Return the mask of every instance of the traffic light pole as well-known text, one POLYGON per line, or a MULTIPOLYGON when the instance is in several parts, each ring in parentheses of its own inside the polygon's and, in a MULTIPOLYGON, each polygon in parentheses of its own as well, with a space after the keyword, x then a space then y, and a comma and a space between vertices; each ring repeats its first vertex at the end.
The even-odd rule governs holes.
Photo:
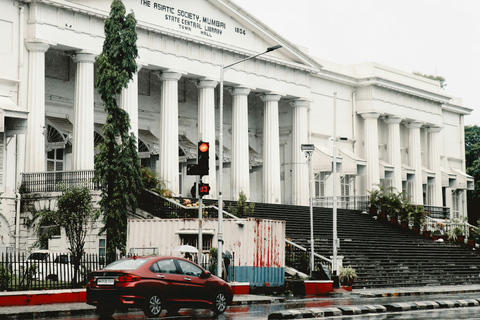
POLYGON ((199 223, 198 244, 198 264, 204 267, 202 263, 203 263, 203 229, 202 231, 203 223, 203 204, 202 197, 199 193, 199 186, 202 181, 200 175, 198 179, 197 177, 196 194, 199 200, 199 204, 198 215, 199 223))

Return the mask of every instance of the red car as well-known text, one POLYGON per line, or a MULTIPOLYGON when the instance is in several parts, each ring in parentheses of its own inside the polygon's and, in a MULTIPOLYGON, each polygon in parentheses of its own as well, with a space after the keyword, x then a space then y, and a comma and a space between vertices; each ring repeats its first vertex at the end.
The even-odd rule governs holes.
POLYGON ((97 271, 90 273, 86 293, 87 303, 97 307, 97 311, 101 316, 110 317, 118 308, 142 308, 147 317, 158 317, 163 310, 176 311, 183 307, 192 308, 209 308, 218 314, 224 312, 231 303, 233 298, 233 291, 229 284, 189 260, 176 257, 160 257, 156 256, 140 257, 135 257, 118 260, 97 271))

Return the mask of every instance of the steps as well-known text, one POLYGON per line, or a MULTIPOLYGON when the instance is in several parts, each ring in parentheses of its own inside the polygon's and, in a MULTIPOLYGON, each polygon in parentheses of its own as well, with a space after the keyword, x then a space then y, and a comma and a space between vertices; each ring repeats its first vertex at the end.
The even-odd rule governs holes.
MULTIPOLYGON (((467 248, 460 244, 448 242, 439 243, 408 230, 374 219, 372 216, 355 211, 341 209, 337 211, 337 234, 340 241, 339 255, 344 256, 343 265, 350 265, 355 268, 358 277, 353 284, 354 288, 367 288, 448 285, 480 284, 480 255, 475 251, 467 248)), ((258 218, 286 220, 286 237, 300 245, 309 248, 310 233, 310 208, 303 206, 292 206, 256 203, 254 217, 258 218)), ((324 208, 313 208, 315 252, 327 257, 332 256, 332 209, 324 208)))

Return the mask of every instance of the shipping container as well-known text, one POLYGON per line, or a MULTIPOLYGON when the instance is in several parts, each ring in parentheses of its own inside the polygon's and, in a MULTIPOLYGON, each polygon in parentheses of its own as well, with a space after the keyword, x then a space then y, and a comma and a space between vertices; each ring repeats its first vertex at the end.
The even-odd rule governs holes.
MULTIPOLYGON (((285 257, 285 221, 248 218, 246 219, 223 219, 223 227, 224 253, 231 258, 229 262, 227 280, 238 282, 247 282, 252 286, 262 287, 267 286, 275 287, 284 285, 285 257)), ((199 219, 130 219, 128 223, 127 244, 127 252, 140 255, 145 254, 170 255, 175 256, 183 255, 183 253, 175 250, 181 245, 191 245, 198 248, 199 219)), ((208 251, 213 247, 218 247, 217 229, 218 225, 218 219, 204 219, 202 225, 202 251, 208 259, 208 251)))

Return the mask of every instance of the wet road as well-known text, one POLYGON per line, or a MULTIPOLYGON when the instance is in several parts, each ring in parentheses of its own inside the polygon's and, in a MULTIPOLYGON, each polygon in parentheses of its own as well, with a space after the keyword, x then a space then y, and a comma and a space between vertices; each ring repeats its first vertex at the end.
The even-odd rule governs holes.
MULTIPOLYGON (((382 304, 417 301, 453 300, 464 299, 474 299, 480 296, 477 294, 448 294, 394 297, 378 298, 365 298, 355 295, 346 296, 337 298, 315 298, 289 301, 285 303, 263 304, 239 306, 230 306, 224 314, 216 316, 211 311, 207 310, 181 309, 179 313, 175 314, 169 314, 163 313, 160 319, 173 319, 238 320, 243 319, 253 320, 268 319, 269 314, 280 310, 299 309, 318 307, 350 306, 370 304, 382 304)), ((400 312, 349 316, 331 317, 330 319, 480 319, 480 307, 467 307, 465 308, 443 309, 400 312)), ((112 319, 146 319, 141 310, 132 310, 129 312, 117 312, 112 319)), ((90 317, 63 317, 60 319, 83 319, 87 320, 100 319, 97 315, 90 317)))

